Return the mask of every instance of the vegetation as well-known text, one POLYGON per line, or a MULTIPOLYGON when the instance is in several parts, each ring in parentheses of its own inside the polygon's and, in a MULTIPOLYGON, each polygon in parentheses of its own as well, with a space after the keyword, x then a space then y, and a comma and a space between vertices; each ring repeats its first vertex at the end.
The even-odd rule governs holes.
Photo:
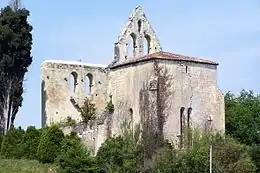
POLYGON ((82 118, 82 121, 87 125, 88 125, 90 121, 94 120, 96 117, 96 111, 95 104, 94 104, 87 98, 86 98, 83 105, 80 109, 80 113, 82 118))
POLYGON ((109 95, 109 101, 107 103, 106 110, 110 111, 109 112, 109 113, 113 113, 114 111, 114 105, 112 101, 112 95, 109 95))
POLYGON ((158 173, 178 172, 193 173, 209 172, 209 149, 210 139, 212 139, 213 149, 213 172, 224 173, 255 173, 259 172, 259 145, 257 133, 253 134, 259 127, 253 124, 255 121, 259 121, 259 96, 255 95, 251 92, 242 91, 240 95, 236 96, 230 93, 226 93, 226 124, 227 134, 211 134, 207 132, 199 131, 193 131, 193 140, 192 147, 185 150, 180 150, 166 141, 160 148, 155 148, 156 151, 152 152, 153 147, 146 147, 149 143, 144 141, 148 139, 147 134, 141 131, 139 127, 132 129, 131 121, 126 120, 122 126, 122 136, 110 137, 103 143, 95 157, 90 155, 87 148, 83 146, 79 138, 75 133, 65 136, 61 130, 55 125, 41 129, 30 127, 25 131, 20 128, 12 128, 3 136, 1 150, 1 155, 3 158, 0 163, 5 164, 5 168, 15 172, 17 168, 15 166, 23 163, 22 169, 26 170, 28 165, 32 163, 36 164, 38 170, 33 166, 28 172, 33 170, 37 172, 45 171, 49 167, 53 167, 56 171, 61 173, 80 172, 106 173, 113 172, 117 173, 126 172, 137 173, 141 172, 158 173), (33 161, 19 160, 11 160, 16 164, 10 164, 7 159, 14 159, 18 159, 25 158, 33 161), (41 163, 48 163, 52 165, 40 164, 33 160, 36 158, 41 163), (249 129, 252 131, 245 133, 242 129, 249 129), (154 153, 151 157, 147 157, 147 153, 154 153), (244 114, 239 114, 241 110, 244 114), (241 116, 236 120, 236 116, 241 116), (249 133, 254 135, 248 136, 249 133), (252 115, 254 119, 250 119, 252 115))
POLYGON ((27 19, 30 14, 28 10, 24 9, 11 8, 9 5, 1 10, 0 17, 0 82, 1 80, 0 87, 0 132, 5 133, 9 128, 13 126, 15 118, 20 106, 22 105, 23 83, 24 78, 25 74, 28 70, 28 68, 32 62, 31 50, 32 46, 32 34, 31 36, 32 26, 28 23, 27 19))
MULTIPOLYGON (((0 137, 0 172, 11 173, 46 173, 51 168, 60 173, 80 173, 84 172, 101 173, 173 173, 200 173, 209 172, 209 144, 213 144, 213 172, 222 173, 260 173, 260 96, 248 91, 243 90, 238 96, 228 92, 225 96, 226 134, 213 134, 202 131, 191 131, 193 135, 192 143, 186 150, 181 150, 163 139, 163 126, 166 116, 164 112, 168 96, 167 87, 171 86, 167 72, 162 70, 155 62, 156 75, 158 79, 158 88, 157 117, 159 129, 153 118, 149 109, 149 100, 145 97, 148 93, 146 87, 140 92, 142 116, 141 120, 142 132, 139 126, 133 129, 132 122, 125 121, 122 127, 122 135, 108 138, 101 146, 96 156, 91 156, 88 149, 82 144, 80 139, 74 131, 66 137, 58 125, 53 125, 39 129, 31 126, 24 130, 20 127, 14 128, 15 117, 22 104, 23 85, 24 77, 32 61, 31 51, 32 43, 32 27, 27 21, 30 12, 25 9, 18 9, 18 0, 13 0, 12 7, 8 6, 2 9, 0 15, 0 137)), ((86 98, 83 106, 79 109, 83 122, 87 125, 96 118, 96 109, 94 104, 86 98)), ((111 94, 106 109, 111 113, 115 112, 111 94)), ((76 124, 75 120, 68 117, 66 121, 60 124, 72 126, 76 124)))
POLYGON ((57 157, 60 152, 61 147, 61 143, 64 138, 64 135, 62 131, 55 125, 53 125, 42 134, 40 139, 37 151, 37 155, 40 162, 43 163, 53 163, 57 157))
POLYGON ((0 172, 3 173, 48 173, 48 170, 51 168, 55 168, 55 166, 48 164, 41 164, 37 161, 33 160, 26 160, 18 159, 20 160, 6 159, 0 159, 0 172))

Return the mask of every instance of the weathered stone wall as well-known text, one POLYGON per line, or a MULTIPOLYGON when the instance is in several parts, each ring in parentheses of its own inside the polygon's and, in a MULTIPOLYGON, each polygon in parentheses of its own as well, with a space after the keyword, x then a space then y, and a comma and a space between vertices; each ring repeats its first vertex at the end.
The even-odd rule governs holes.
POLYGON ((113 102, 115 106, 115 110, 112 122, 112 135, 120 133, 121 128, 120 126, 123 120, 127 119, 128 120, 133 120, 134 125, 140 123, 140 102, 139 104, 140 96, 140 92, 147 84, 151 78, 154 74, 154 68, 153 62, 143 62, 145 63, 140 63, 132 65, 125 66, 121 68, 112 69, 109 74, 109 78, 110 78, 108 87, 108 91, 113 97, 113 102))
POLYGON ((210 117, 212 120, 214 130, 224 131, 225 127, 224 110, 224 97, 218 88, 217 83, 217 78, 216 73, 217 67, 214 65, 203 64, 187 62, 175 61, 160 61, 159 66, 163 69, 167 69, 168 74, 171 75, 171 81, 170 83, 171 87, 166 92, 171 92, 167 100, 167 106, 165 108, 167 118, 164 127, 164 137, 169 139, 173 141, 177 140, 180 133, 180 111, 181 107, 185 107, 184 114, 187 117, 188 108, 192 108, 190 121, 192 127, 197 128, 204 128, 207 124, 210 117))
POLYGON ((75 106, 81 106, 85 98, 87 97, 95 103, 99 111, 105 108, 107 99, 107 94, 106 90, 107 86, 107 72, 103 66, 95 66, 95 65, 78 62, 50 61, 44 61, 41 68, 42 80, 42 125, 48 125, 59 122, 65 119, 69 116, 79 122, 81 118, 75 106), (69 82, 76 83, 74 92, 70 87, 74 87, 75 86, 69 82), (90 82, 86 82, 89 78, 88 79, 87 75, 91 77, 90 82), (92 88, 90 92, 85 91, 90 87, 92 88), (92 86, 84 86, 88 83, 92 86), (71 81, 71 77, 76 80, 71 81))

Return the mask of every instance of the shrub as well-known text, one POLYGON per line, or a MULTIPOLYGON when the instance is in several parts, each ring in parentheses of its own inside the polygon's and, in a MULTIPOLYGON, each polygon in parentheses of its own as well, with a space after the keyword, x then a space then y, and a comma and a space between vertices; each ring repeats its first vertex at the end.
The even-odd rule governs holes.
POLYGON ((107 102, 106 109, 107 111, 108 109, 109 113, 113 113, 114 111, 114 105, 112 101, 112 95, 109 95, 110 100, 107 102))
POLYGON ((12 129, 11 127, 3 138, 2 144, 1 147, 1 156, 7 158, 21 158, 23 150, 22 152, 22 149, 20 147, 24 133, 24 130, 20 127, 16 128, 12 127, 12 129))
POLYGON ((107 139, 102 145, 99 150, 96 157, 98 165, 99 165, 104 172, 108 172, 109 171, 114 172, 118 172, 133 173, 137 171, 137 168, 136 168, 138 156, 137 155, 136 144, 134 144, 131 138, 127 138, 119 136, 119 137, 107 139))
POLYGON ((43 132, 40 139, 39 145, 37 149, 37 157, 40 162, 45 163, 53 163, 55 159, 58 155, 60 151, 61 145, 62 140, 64 139, 64 135, 62 131, 55 125, 50 126, 52 127, 47 128, 47 130, 43 130, 43 132))
POLYGON ((57 158, 56 162, 59 167, 59 168, 58 172, 63 173, 73 173, 92 172, 97 172, 98 169, 95 166, 94 158, 90 156, 88 152, 82 145, 80 139, 76 136, 75 132, 70 135, 65 137, 65 138, 62 142, 61 147, 61 151, 58 157, 57 158))
POLYGON ((80 109, 81 117, 82 117, 82 121, 87 125, 89 122, 90 121, 95 119, 96 117, 96 109, 95 104, 91 103, 91 101, 87 98, 86 98, 83 105, 80 109))
POLYGON ((33 160, 33 159, 37 158, 37 148, 39 144, 40 139, 40 135, 41 135, 40 131, 38 130, 33 126, 29 126, 26 131, 23 137, 22 143, 21 146, 20 146, 23 152, 23 156, 22 157, 24 158, 33 160))

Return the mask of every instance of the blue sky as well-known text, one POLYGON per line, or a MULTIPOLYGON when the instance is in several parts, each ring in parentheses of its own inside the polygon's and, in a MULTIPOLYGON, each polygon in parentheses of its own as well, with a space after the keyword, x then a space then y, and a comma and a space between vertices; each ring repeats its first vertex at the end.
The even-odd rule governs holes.
MULTIPOLYGON (((130 14, 136 5, 140 4, 145 12, 148 19, 156 32, 164 51, 172 52, 214 60, 220 63, 218 71, 218 80, 219 86, 224 93, 229 90, 236 93, 240 91, 244 88, 253 90, 260 94, 260 0, 217 0, 213 1, 203 0, 163 0, 159 1, 145 0, 131 0, 126 1, 118 0, 97 0, 93 1, 81 0, 68 1, 58 0, 53 1, 49 0, 23 0, 23 6, 31 11, 30 21, 34 28, 33 33, 34 42, 32 53, 34 57, 34 61, 30 68, 26 77, 24 99, 23 106, 18 113, 15 124, 24 127, 30 125, 34 125, 40 127, 41 118, 40 73, 40 66, 43 61, 49 59, 72 60, 77 60, 82 59, 87 62, 102 64, 108 64, 113 58, 113 44, 116 40, 120 31, 127 21, 130 14)), ((8 2, 8 0, 0 0, 0 7, 4 7, 8 2)))

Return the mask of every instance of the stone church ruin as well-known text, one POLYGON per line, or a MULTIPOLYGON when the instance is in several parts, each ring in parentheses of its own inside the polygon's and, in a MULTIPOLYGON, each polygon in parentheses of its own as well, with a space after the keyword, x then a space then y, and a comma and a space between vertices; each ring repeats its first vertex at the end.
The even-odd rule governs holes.
POLYGON ((90 64, 83 62, 77 62, 54 60, 47 60, 43 62, 41 67, 42 81, 42 126, 63 121, 70 117, 78 122, 82 121, 81 120, 80 112, 76 109, 82 105, 86 97, 96 105, 97 111, 97 117, 93 126, 86 129, 82 129, 78 126, 78 132, 85 140, 88 146, 96 152, 108 136, 120 134, 120 126, 125 118, 131 119, 133 125, 140 124, 145 121, 150 121, 164 139, 168 139, 182 145, 184 130, 184 126, 193 127, 205 127, 209 119, 212 120, 212 129, 220 131, 224 131, 225 127, 224 98, 217 85, 217 69, 218 63, 212 61, 162 51, 160 43, 155 33, 141 7, 137 6, 129 18, 128 22, 121 32, 114 46, 114 60, 108 65, 100 65, 90 64), (107 113, 105 109, 110 98, 114 106, 114 113, 107 113))

